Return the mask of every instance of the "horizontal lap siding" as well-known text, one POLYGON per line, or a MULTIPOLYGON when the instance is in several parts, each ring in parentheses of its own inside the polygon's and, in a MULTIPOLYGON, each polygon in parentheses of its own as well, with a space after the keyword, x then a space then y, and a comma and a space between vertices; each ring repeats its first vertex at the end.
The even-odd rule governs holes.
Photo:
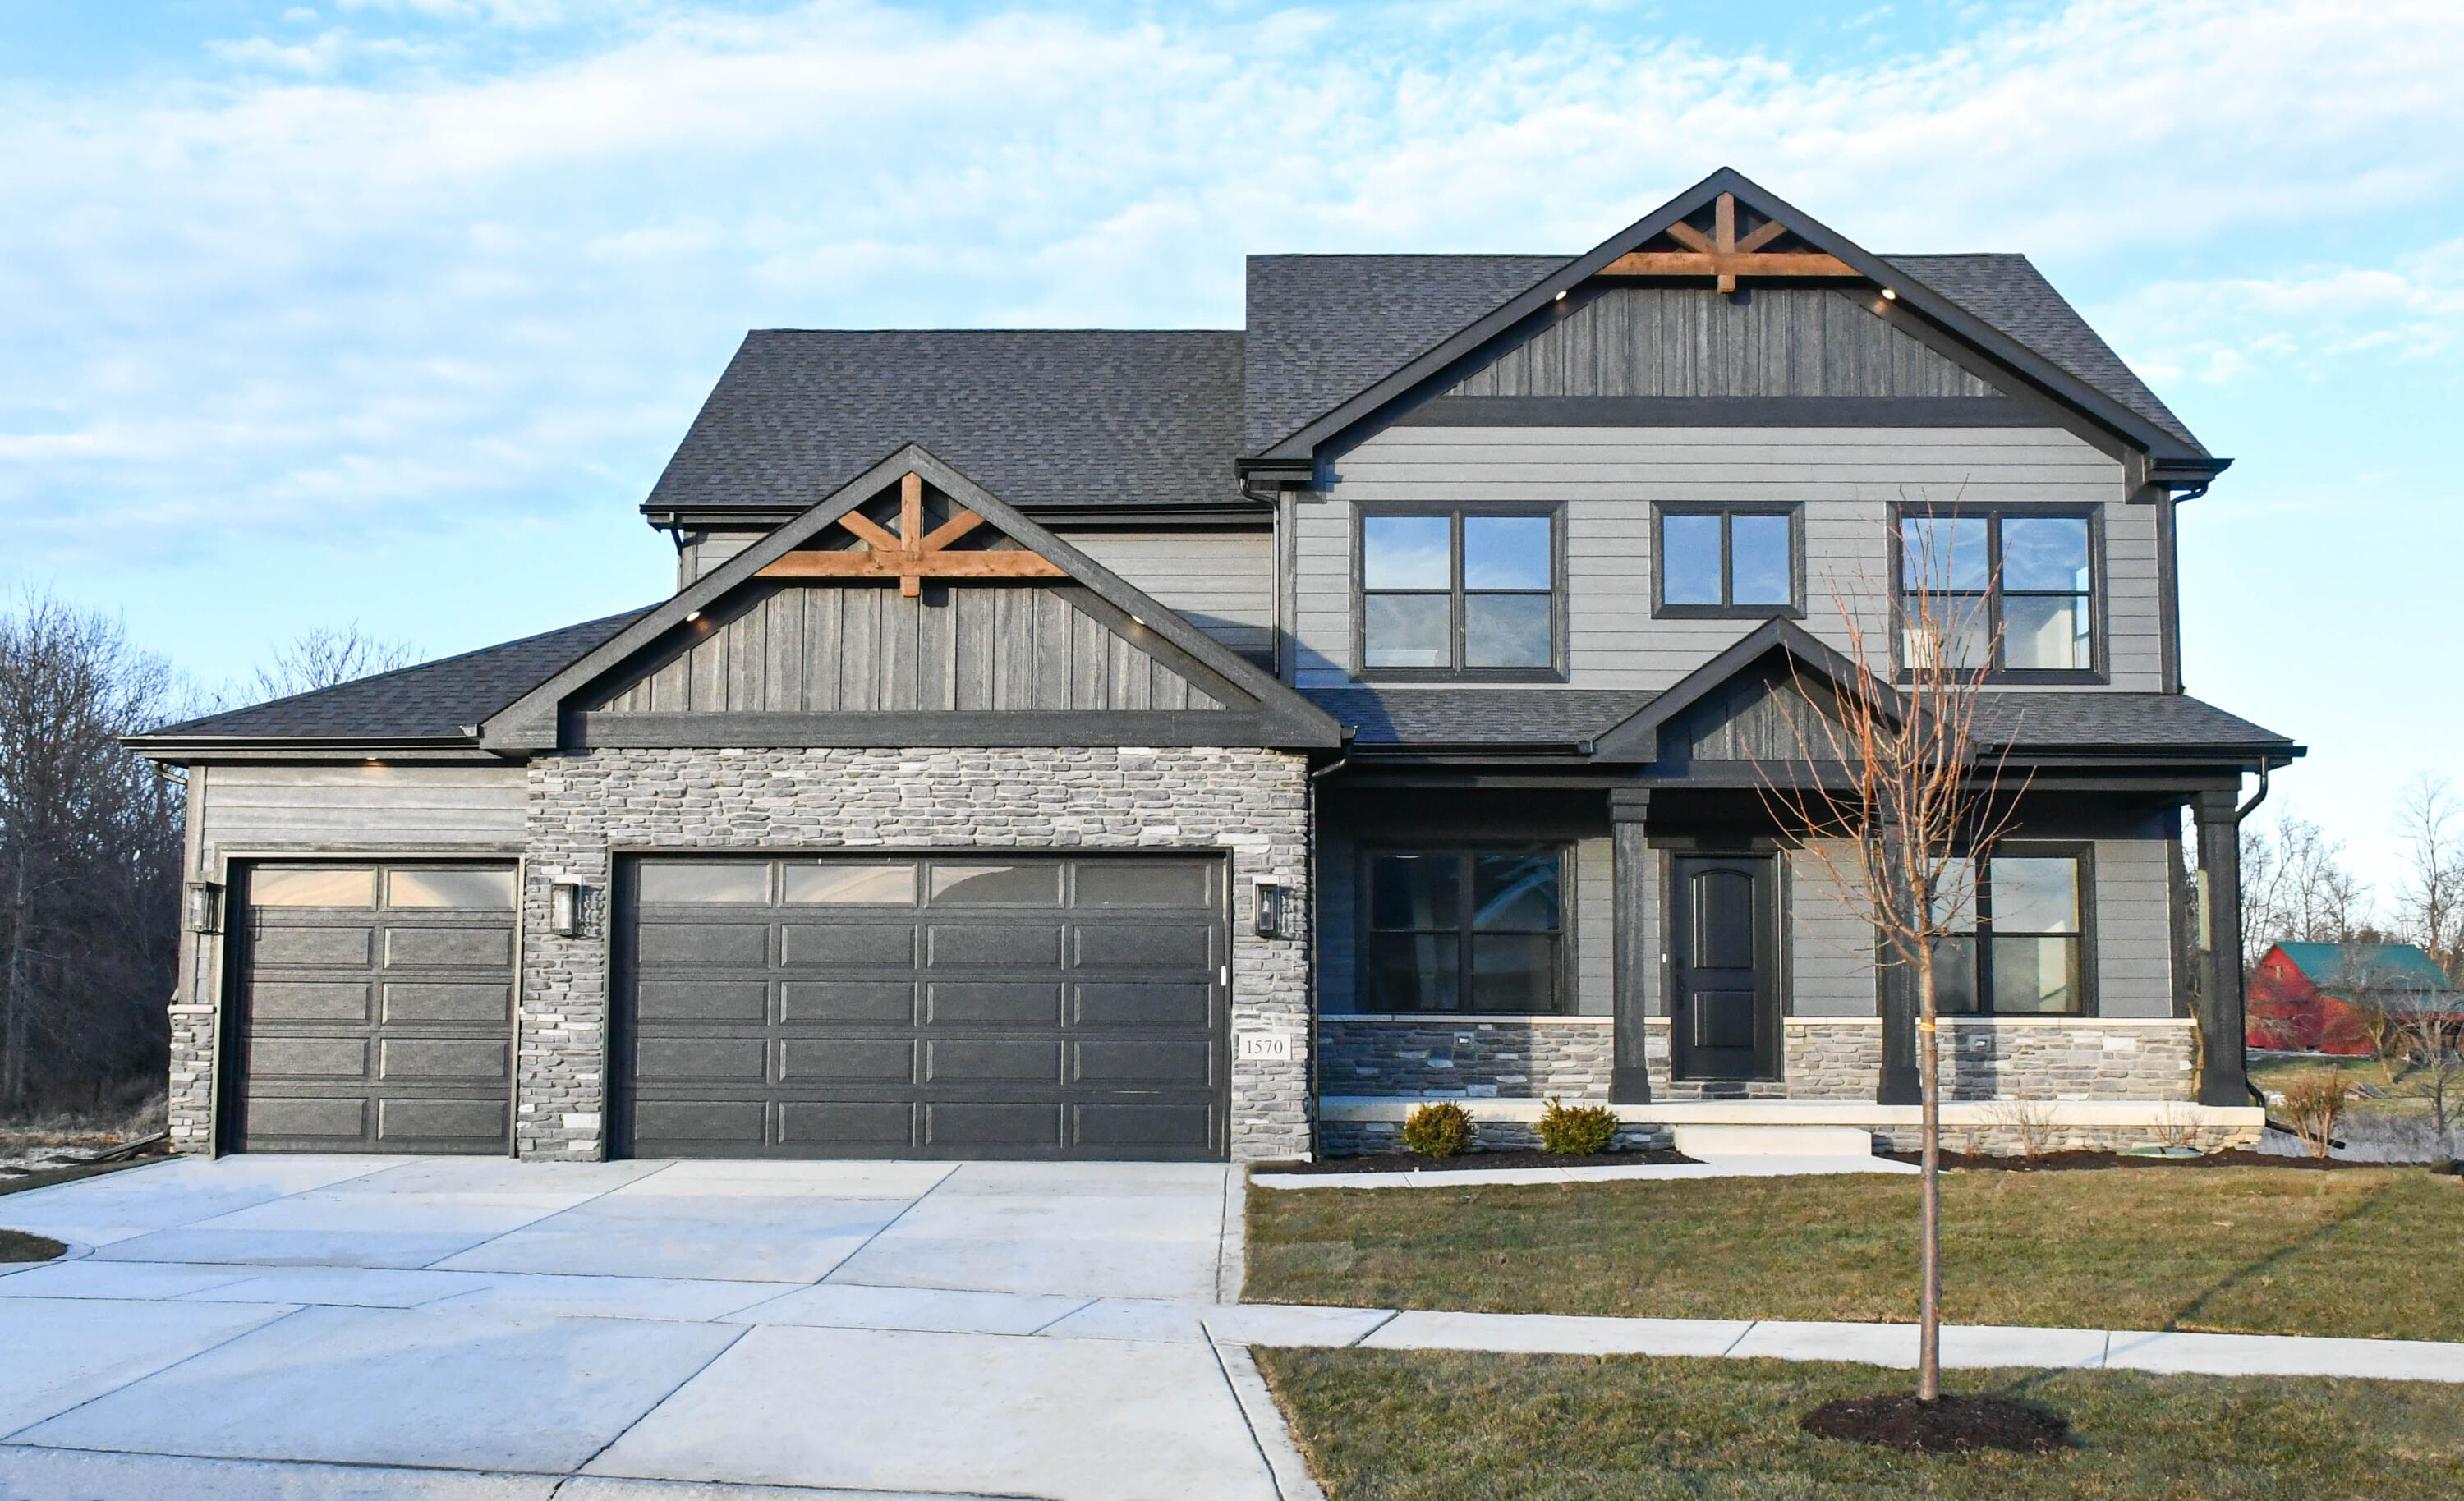
POLYGON ((1265 652, 1271 648, 1273 611, 1273 542, 1269 533, 1146 533, 1094 532, 1064 534, 1067 541, 1222 643, 1237 651, 1265 652))
POLYGON ((2060 429, 1513 428, 1395 427, 1342 457, 1330 498, 1303 503, 1294 533, 1294 622, 1303 685, 1341 682, 1352 670, 1352 520, 1358 509, 1402 500, 1551 500, 1567 504, 1569 656, 1574 686, 1663 689, 1750 628, 1739 620, 1654 620, 1649 591, 1654 504, 1722 501, 1805 505, 1808 629, 1844 649, 1843 602, 1882 650, 1888 579, 1887 511, 1896 502, 2057 501, 2104 504, 2108 642, 2115 685, 2145 690, 2161 687, 2154 511, 2123 504, 2121 465, 2060 429))
POLYGON ((519 844, 524 835, 525 772, 518 767, 289 767, 216 766, 206 769, 206 789, 197 815, 206 860, 235 851, 310 849, 353 851, 431 846, 519 844))
POLYGON ((2166 1017, 2174 1014, 2168 849, 2164 840, 2101 840, 2095 843, 2095 925, 2098 1013, 2117 1017, 2166 1017))

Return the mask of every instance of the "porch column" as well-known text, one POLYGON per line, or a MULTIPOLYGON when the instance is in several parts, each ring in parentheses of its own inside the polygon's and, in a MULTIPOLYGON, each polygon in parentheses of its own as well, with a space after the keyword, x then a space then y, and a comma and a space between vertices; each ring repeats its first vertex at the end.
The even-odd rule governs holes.
POLYGON ((1644 1103, 1651 1099, 1647 1055, 1648 1016, 1650 1012, 1658 956, 1650 940, 1650 854, 1645 838, 1650 791, 1646 788, 1617 788, 1609 792, 1614 864, 1614 1015, 1615 1050, 1611 1088, 1613 1102, 1644 1103))
POLYGON ((2201 881, 2200 984, 2196 1011, 2201 1060, 2198 1103, 2211 1106, 2247 1106, 2250 1102, 2246 1073, 2246 1032, 2237 811, 2238 787, 2200 793, 2194 803, 2201 881))

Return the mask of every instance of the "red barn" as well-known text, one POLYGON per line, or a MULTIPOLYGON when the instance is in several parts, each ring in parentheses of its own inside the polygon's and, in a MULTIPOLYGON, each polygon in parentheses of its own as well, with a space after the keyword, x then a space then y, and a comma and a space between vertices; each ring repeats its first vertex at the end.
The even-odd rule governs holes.
POLYGON ((2363 1055, 2373 1051, 2364 1014, 2369 1009, 2430 1010, 2464 1013, 2464 996, 2458 996, 2446 973, 2421 949, 2412 944, 2284 943, 2272 946, 2254 968, 2247 981, 2248 1045, 2253 1048, 2363 1055))

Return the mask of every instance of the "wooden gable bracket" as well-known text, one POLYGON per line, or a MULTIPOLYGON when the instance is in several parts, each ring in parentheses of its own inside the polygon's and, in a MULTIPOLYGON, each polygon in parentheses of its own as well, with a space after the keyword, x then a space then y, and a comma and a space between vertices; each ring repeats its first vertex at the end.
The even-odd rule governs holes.
POLYGON ((919 597, 922 578, 995 579, 1067 576, 1064 570, 1030 550, 948 552, 949 545, 980 525, 983 518, 965 508, 927 534, 923 530, 921 476, 912 470, 900 479, 900 531, 894 534, 854 510, 840 516, 838 522, 867 545, 864 549, 790 551, 758 571, 755 576, 765 578, 898 578, 902 597, 919 597))
POLYGON ((1682 221, 1670 225, 1664 233, 1688 249, 1681 251, 1639 251, 1623 254, 1601 269, 1600 275, 1716 275, 1719 293, 1735 293, 1739 275, 1784 276, 1859 276, 1863 274, 1827 252, 1766 251, 1762 248, 1787 232, 1786 225, 1771 219, 1740 239, 1736 233, 1735 195, 1723 191, 1715 202, 1715 233, 1709 237, 1682 221))

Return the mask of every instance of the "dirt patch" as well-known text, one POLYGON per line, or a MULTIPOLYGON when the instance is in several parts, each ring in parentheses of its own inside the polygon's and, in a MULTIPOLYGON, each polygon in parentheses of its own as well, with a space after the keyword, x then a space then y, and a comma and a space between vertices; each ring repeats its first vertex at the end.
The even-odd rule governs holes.
POLYGON ((1998 1397, 1946 1394, 1936 1403, 1923 1403, 1908 1393, 1832 1400, 1802 1416, 1799 1428, 1819 1437, 1870 1444, 1907 1452, 1964 1453, 1991 1447, 2024 1454, 2053 1453, 2067 1445, 2069 1420, 2046 1409, 1998 1397))
POLYGON ((47 1237, 15 1230, 0 1229, 0 1263, 16 1263, 45 1261, 55 1259, 64 1254, 66 1248, 63 1243, 47 1237))
POLYGON ((1434 1159, 1413 1153, 1383 1153, 1303 1163, 1295 1162, 1259 1164, 1252 1168, 1253 1175, 1275 1174, 1308 1175, 1360 1172, 1391 1172, 1689 1164, 1699 1161, 1673 1150, 1652 1149, 1580 1155, 1527 1150, 1466 1153, 1446 1159, 1434 1159))

